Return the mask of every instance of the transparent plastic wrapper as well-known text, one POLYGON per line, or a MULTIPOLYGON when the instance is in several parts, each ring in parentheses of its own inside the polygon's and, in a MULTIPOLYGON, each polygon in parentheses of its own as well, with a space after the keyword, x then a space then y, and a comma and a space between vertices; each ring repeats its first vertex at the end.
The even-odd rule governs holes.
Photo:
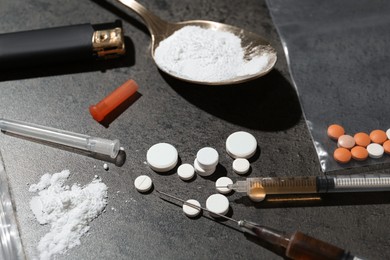
POLYGON ((16 221, 11 198, 8 187, 8 182, 3 161, 1 154, 0 155, 0 243, 0 259, 5 260, 14 260, 25 259, 22 245, 18 230, 17 222, 16 221))
POLYGON ((294 1, 274 0, 267 0, 267 4, 274 23, 281 38, 292 78, 299 97, 304 116, 317 152, 322 171, 327 172, 348 168, 377 164, 390 163, 390 156, 385 154, 379 159, 370 158, 364 161, 357 161, 352 159, 349 163, 339 164, 333 158, 333 153, 338 144, 327 136, 327 127, 332 124, 339 124, 345 128, 346 134, 353 135, 359 132, 365 132, 369 134, 372 130, 380 129, 385 131, 390 128, 390 74, 389 70, 390 52, 390 1, 364 1, 348 0, 342 1, 298 0, 294 1))

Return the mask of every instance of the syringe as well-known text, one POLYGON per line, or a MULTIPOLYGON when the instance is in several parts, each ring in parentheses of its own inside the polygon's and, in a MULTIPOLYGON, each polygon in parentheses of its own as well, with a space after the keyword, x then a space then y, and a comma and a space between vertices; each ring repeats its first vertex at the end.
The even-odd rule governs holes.
POLYGON ((262 177, 248 178, 242 181, 237 181, 236 183, 227 185, 227 188, 235 190, 237 192, 246 192, 249 197, 254 201, 262 201, 267 194, 306 194, 325 193, 348 192, 358 192, 381 191, 390 191, 390 174, 359 174, 357 175, 337 175, 333 176, 285 177, 262 177))
POLYGON ((199 209, 225 219, 235 222, 241 229, 245 233, 255 236, 259 241, 264 242, 272 246, 272 247, 276 253, 283 253, 285 257, 290 259, 325 260, 362 260, 359 258, 354 256, 345 250, 328 243, 304 234, 298 231, 295 232, 291 235, 287 235, 282 232, 245 220, 236 220, 227 216, 211 212, 205 208, 185 201, 172 195, 156 190, 161 195, 174 199, 194 208, 199 209))
POLYGON ((109 157, 114 158, 119 154, 120 145, 119 140, 110 140, 71 132, 34 124, 14 120, 0 119, 0 129, 4 132, 8 132, 22 136, 32 138, 37 140, 44 141, 67 146, 73 148, 80 149, 86 151, 111 156, 109 157))

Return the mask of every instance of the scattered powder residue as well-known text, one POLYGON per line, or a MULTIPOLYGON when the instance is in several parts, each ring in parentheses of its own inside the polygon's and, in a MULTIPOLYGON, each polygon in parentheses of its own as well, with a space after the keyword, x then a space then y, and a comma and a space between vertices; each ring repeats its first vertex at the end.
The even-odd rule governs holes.
POLYGON ((163 70, 174 75, 191 80, 202 81, 215 82, 227 80, 240 76, 255 74, 265 68, 269 61, 269 55, 266 53, 252 57, 249 61, 244 58, 244 51, 241 45, 241 39, 232 33, 203 28, 196 26, 185 26, 160 43, 155 52, 155 59, 158 66, 163 70))
POLYGON ((29 192, 39 192, 38 195, 33 197, 30 202, 30 207, 39 223, 43 225, 50 224, 50 230, 39 242, 37 248, 41 259, 51 259, 52 256, 59 253, 63 253, 68 249, 72 248, 80 244, 80 239, 89 229, 89 222, 98 217, 107 205, 107 186, 98 179, 95 178, 92 182, 82 188, 79 184, 74 184, 70 187, 64 184, 70 175, 68 170, 63 171, 52 175, 48 174, 43 175, 39 183, 30 185, 29 192))

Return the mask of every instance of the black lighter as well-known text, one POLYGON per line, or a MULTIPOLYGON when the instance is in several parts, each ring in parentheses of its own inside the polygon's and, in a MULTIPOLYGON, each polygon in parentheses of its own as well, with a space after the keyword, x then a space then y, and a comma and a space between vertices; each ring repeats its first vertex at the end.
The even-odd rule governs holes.
POLYGON ((97 25, 87 24, 74 25, 44 29, 8 33, 0 34, 0 68, 3 69, 19 67, 25 67, 63 62, 76 61, 98 58, 108 58, 122 56, 125 52, 125 48, 123 32, 120 21, 117 22, 97 25))

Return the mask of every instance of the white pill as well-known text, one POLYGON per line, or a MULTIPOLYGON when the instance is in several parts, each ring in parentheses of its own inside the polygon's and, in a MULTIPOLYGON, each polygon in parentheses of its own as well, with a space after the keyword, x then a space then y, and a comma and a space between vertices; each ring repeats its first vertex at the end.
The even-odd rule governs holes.
POLYGON ((149 148, 147 152, 147 162, 148 164, 154 171, 159 172, 166 172, 174 168, 176 165, 178 161, 178 153, 175 147, 170 144, 166 143, 158 143, 149 148))
POLYGON ((247 159, 251 157, 255 154, 257 147, 257 142, 255 138, 252 134, 243 131, 239 131, 232 134, 227 138, 226 143, 226 150, 229 155, 234 158, 243 158, 247 159))
POLYGON ((209 176, 213 174, 215 172, 216 168, 212 169, 203 169, 198 163, 197 159, 195 159, 194 162, 194 168, 195 170, 199 175, 204 177, 209 176))
POLYGON ((183 180, 189 180, 193 178, 195 174, 195 172, 194 168, 191 164, 185 163, 187 164, 183 164, 178 167, 177 172, 178 176, 183 180))
POLYGON ((140 192, 146 192, 150 190, 152 186, 152 181, 150 177, 145 175, 140 175, 142 176, 139 176, 135 179, 134 184, 135 188, 140 192))
POLYGON ((217 151, 213 148, 209 147, 204 147, 197 152, 197 160, 200 167, 204 169, 212 169, 216 167, 218 163, 219 159, 219 155, 217 151))
POLYGON ((384 149, 382 145, 376 143, 372 143, 367 146, 367 152, 368 150, 369 157, 377 159, 382 157, 384 153, 384 149))
POLYGON ((390 141, 390 127, 386 132, 387 137, 390 141))
POLYGON ((238 174, 245 174, 249 171, 250 167, 250 164, 248 160, 243 158, 238 158, 234 160, 232 165, 234 172, 236 172, 238 174))
POLYGON ((233 184, 233 182, 230 178, 226 177, 220 177, 216 182, 215 184, 217 191, 223 194, 229 194, 227 193, 231 192, 231 188, 226 187, 230 184, 233 184))
POLYGON ((184 203, 182 209, 183 207, 183 212, 189 217, 196 217, 201 211, 201 209, 196 207, 192 206, 193 205, 200 207, 201 206, 199 202, 198 201, 193 199, 189 199, 184 203), (192 204, 190 205, 187 204, 192 204))
POLYGON ((214 194, 210 196, 209 196, 207 200, 206 201, 206 208, 212 213, 216 213, 221 215, 225 215, 228 212, 229 208, 229 202, 226 196, 225 196, 221 194, 214 194))

